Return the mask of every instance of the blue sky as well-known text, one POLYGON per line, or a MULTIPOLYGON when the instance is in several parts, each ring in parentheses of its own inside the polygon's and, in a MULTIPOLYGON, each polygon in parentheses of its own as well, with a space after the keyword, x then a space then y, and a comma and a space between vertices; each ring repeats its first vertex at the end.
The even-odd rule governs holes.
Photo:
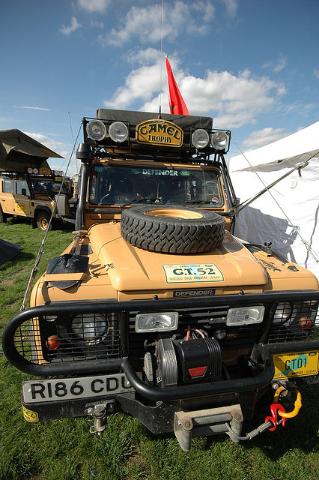
MULTIPOLYGON (((161 90, 163 111, 168 111, 166 71, 163 67, 161 80, 160 36, 162 31, 163 53, 169 56, 174 72, 190 113, 213 116, 215 127, 232 129, 232 154, 238 154, 238 148, 245 149, 254 148, 278 139, 318 120, 319 55, 318 0, 164 0, 164 22, 161 32, 161 0, 55 0, 2 0, 1 5, 1 22, 0 129, 18 128, 28 133, 57 151, 67 156, 72 148, 72 130, 75 137, 83 116, 93 116, 97 107, 158 111, 161 90)), ((65 162, 55 160, 54 166, 61 169, 65 162)))

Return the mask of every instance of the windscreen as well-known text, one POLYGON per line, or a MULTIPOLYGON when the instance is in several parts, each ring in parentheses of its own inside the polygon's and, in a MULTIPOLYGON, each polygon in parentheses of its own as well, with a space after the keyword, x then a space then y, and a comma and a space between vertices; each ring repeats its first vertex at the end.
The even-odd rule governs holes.
MULTIPOLYGON (((37 180, 31 180, 33 191, 36 194, 45 194, 51 196, 56 194, 60 192, 61 183, 57 182, 55 182, 52 180, 40 179, 42 180, 37 179, 37 180)), ((64 194, 68 194, 68 189, 66 185, 67 184, 63 184, 61 193, 64 194)))
POLYGON ((90 190, 90 203, 100 205, 155 204, 203 204, 209 206, 217 207, 223 204, 218 172, 202 168, 201 169, 162 167, 126 166, 94 165, 91 173, 90 190))

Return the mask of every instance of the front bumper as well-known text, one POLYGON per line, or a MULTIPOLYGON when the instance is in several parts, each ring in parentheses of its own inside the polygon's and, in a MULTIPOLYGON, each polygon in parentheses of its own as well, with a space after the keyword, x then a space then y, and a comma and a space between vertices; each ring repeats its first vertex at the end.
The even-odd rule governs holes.
POLYGON ((86 415, 91 405, 111 401, 117 408, 138 418, 150 430, 155 433, 172 431, 175 412, 183 410, 194 410, 207 407, 207 405, 218 406, 237 404, 241 406, 245 420, 252 417, 257 400, 267 391, 274 377, 274 367, 272 355, 277 353, 319 350, 319 340, 267 344, 267 331, 271 327, 265 323, 265 330, 253 349, 252 354, 260 368, 249 376, 218 381, 174 386, 162 388, 152 386, 146 383, 137 375, 127 347, 127 336, 126 313, 133 310, 143 312, 161 311, 198 306, 225 305, 232 307, 259 304, 265 305, 266 310, 270 310, 273 304, 288 301, 319 301, 319 292, 282 292, 255 295, 231 295, 179 300, 162 300, 119 302, 114 301, 98 302, 57 303, 31 308, 20 313, 9 322, 3 334, 3 351, 10 362, 19 369, 31 375, 46 377, 63 376, 83 376, 93 374, 123 371, 134 389, 133 393, 109 395, 94 399, 82 398, 67 401, 34 403, 25 407, 36 412, 39 420, 64 417, 74 417, 86 415), (118 358, 100 359, 80 361, 70 361, 63 363, 54 363, 35 362, 27 358, 16 348, 15 335, 27 320, 37 318, 40 327, 45 315, 54 315, 58 312, 67 314, 115 312, 120 315, 119 333, 121 340, 122 355, 118 358))

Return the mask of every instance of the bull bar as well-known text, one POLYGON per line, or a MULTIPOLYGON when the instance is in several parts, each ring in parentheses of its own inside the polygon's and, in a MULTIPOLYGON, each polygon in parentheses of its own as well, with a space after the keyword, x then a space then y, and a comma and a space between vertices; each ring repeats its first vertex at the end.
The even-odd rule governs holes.
POLYGON ((104 373, 119 370, 123 371, 138 394, 153 401, 167 401, 212 395, 220 393, 252 391, 267 386, 271 381, 274 374, 273 353, 296 352, 304 350, 319 350, 319 340, 311 341, 302 341, 285 344, 266 344, 261 341, 254 346, 253 355, 258 357, 262 360, 263 370, 254 376, 206 383, 201 383, 160 388, 148 385, 139 378, 131 364, 127 350, 125 338, 127 333, 125 322, 127 312, 134 310, 149 312, 200 306, 205 307, 222 305, 239 306, 258 304, 264 304, 268 312, 272 305, 287 301, 299 301, 308 300, 319 301, 319 292, 311 291, 288 291, 282 292, 257 294, 227 295, 187 299, 150 300, 118 302, 114 300, 98 302, 94 301, 72 302, 57 302, 30 308, 19 313, 8 323, 3 334, 3 351, 7 359, 18 369, 28 374, 47 377, 61 375, 85 375, 93 373, 104 373), (111 359, 88 360, 84 362, 71 361, 63 364, 35 364, 26 359, 17 351, 14 341, 15 332, 24 322, 33 318, 38 318, 41 326, 42 316, 58 314, 64 313, 118 313, 122 314, 120 322, 120 335, 123 347, 123 354, 121 358, 111 359))

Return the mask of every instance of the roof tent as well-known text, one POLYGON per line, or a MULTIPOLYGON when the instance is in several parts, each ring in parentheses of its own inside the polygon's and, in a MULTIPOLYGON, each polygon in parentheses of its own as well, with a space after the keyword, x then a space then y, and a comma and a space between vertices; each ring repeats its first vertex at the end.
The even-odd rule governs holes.
POLYGON ((46 161, 49 157, 62 158, 59 154, 55 152, 21 131, 17 129, 12 129, 8 130, 0 130, 0 170, 4 171, 13 172, 25 173, 28 167, 40 169, 38 168, 42 167, 50 168, 49 167, 46 161))
POLYGON ((213 121, 211 117, 207 117, 188 115, 175 115, 162 113, 159 115, 158 113, 121 110, 103 109, 98 109, 96 113, 96 118, 100 120, 120 121, 129 123, 134 126, 145 121, 160 118, 174 123, 183 129, 190 128, 196 129, 201 128, 209 130, 213 128, 213 121))

